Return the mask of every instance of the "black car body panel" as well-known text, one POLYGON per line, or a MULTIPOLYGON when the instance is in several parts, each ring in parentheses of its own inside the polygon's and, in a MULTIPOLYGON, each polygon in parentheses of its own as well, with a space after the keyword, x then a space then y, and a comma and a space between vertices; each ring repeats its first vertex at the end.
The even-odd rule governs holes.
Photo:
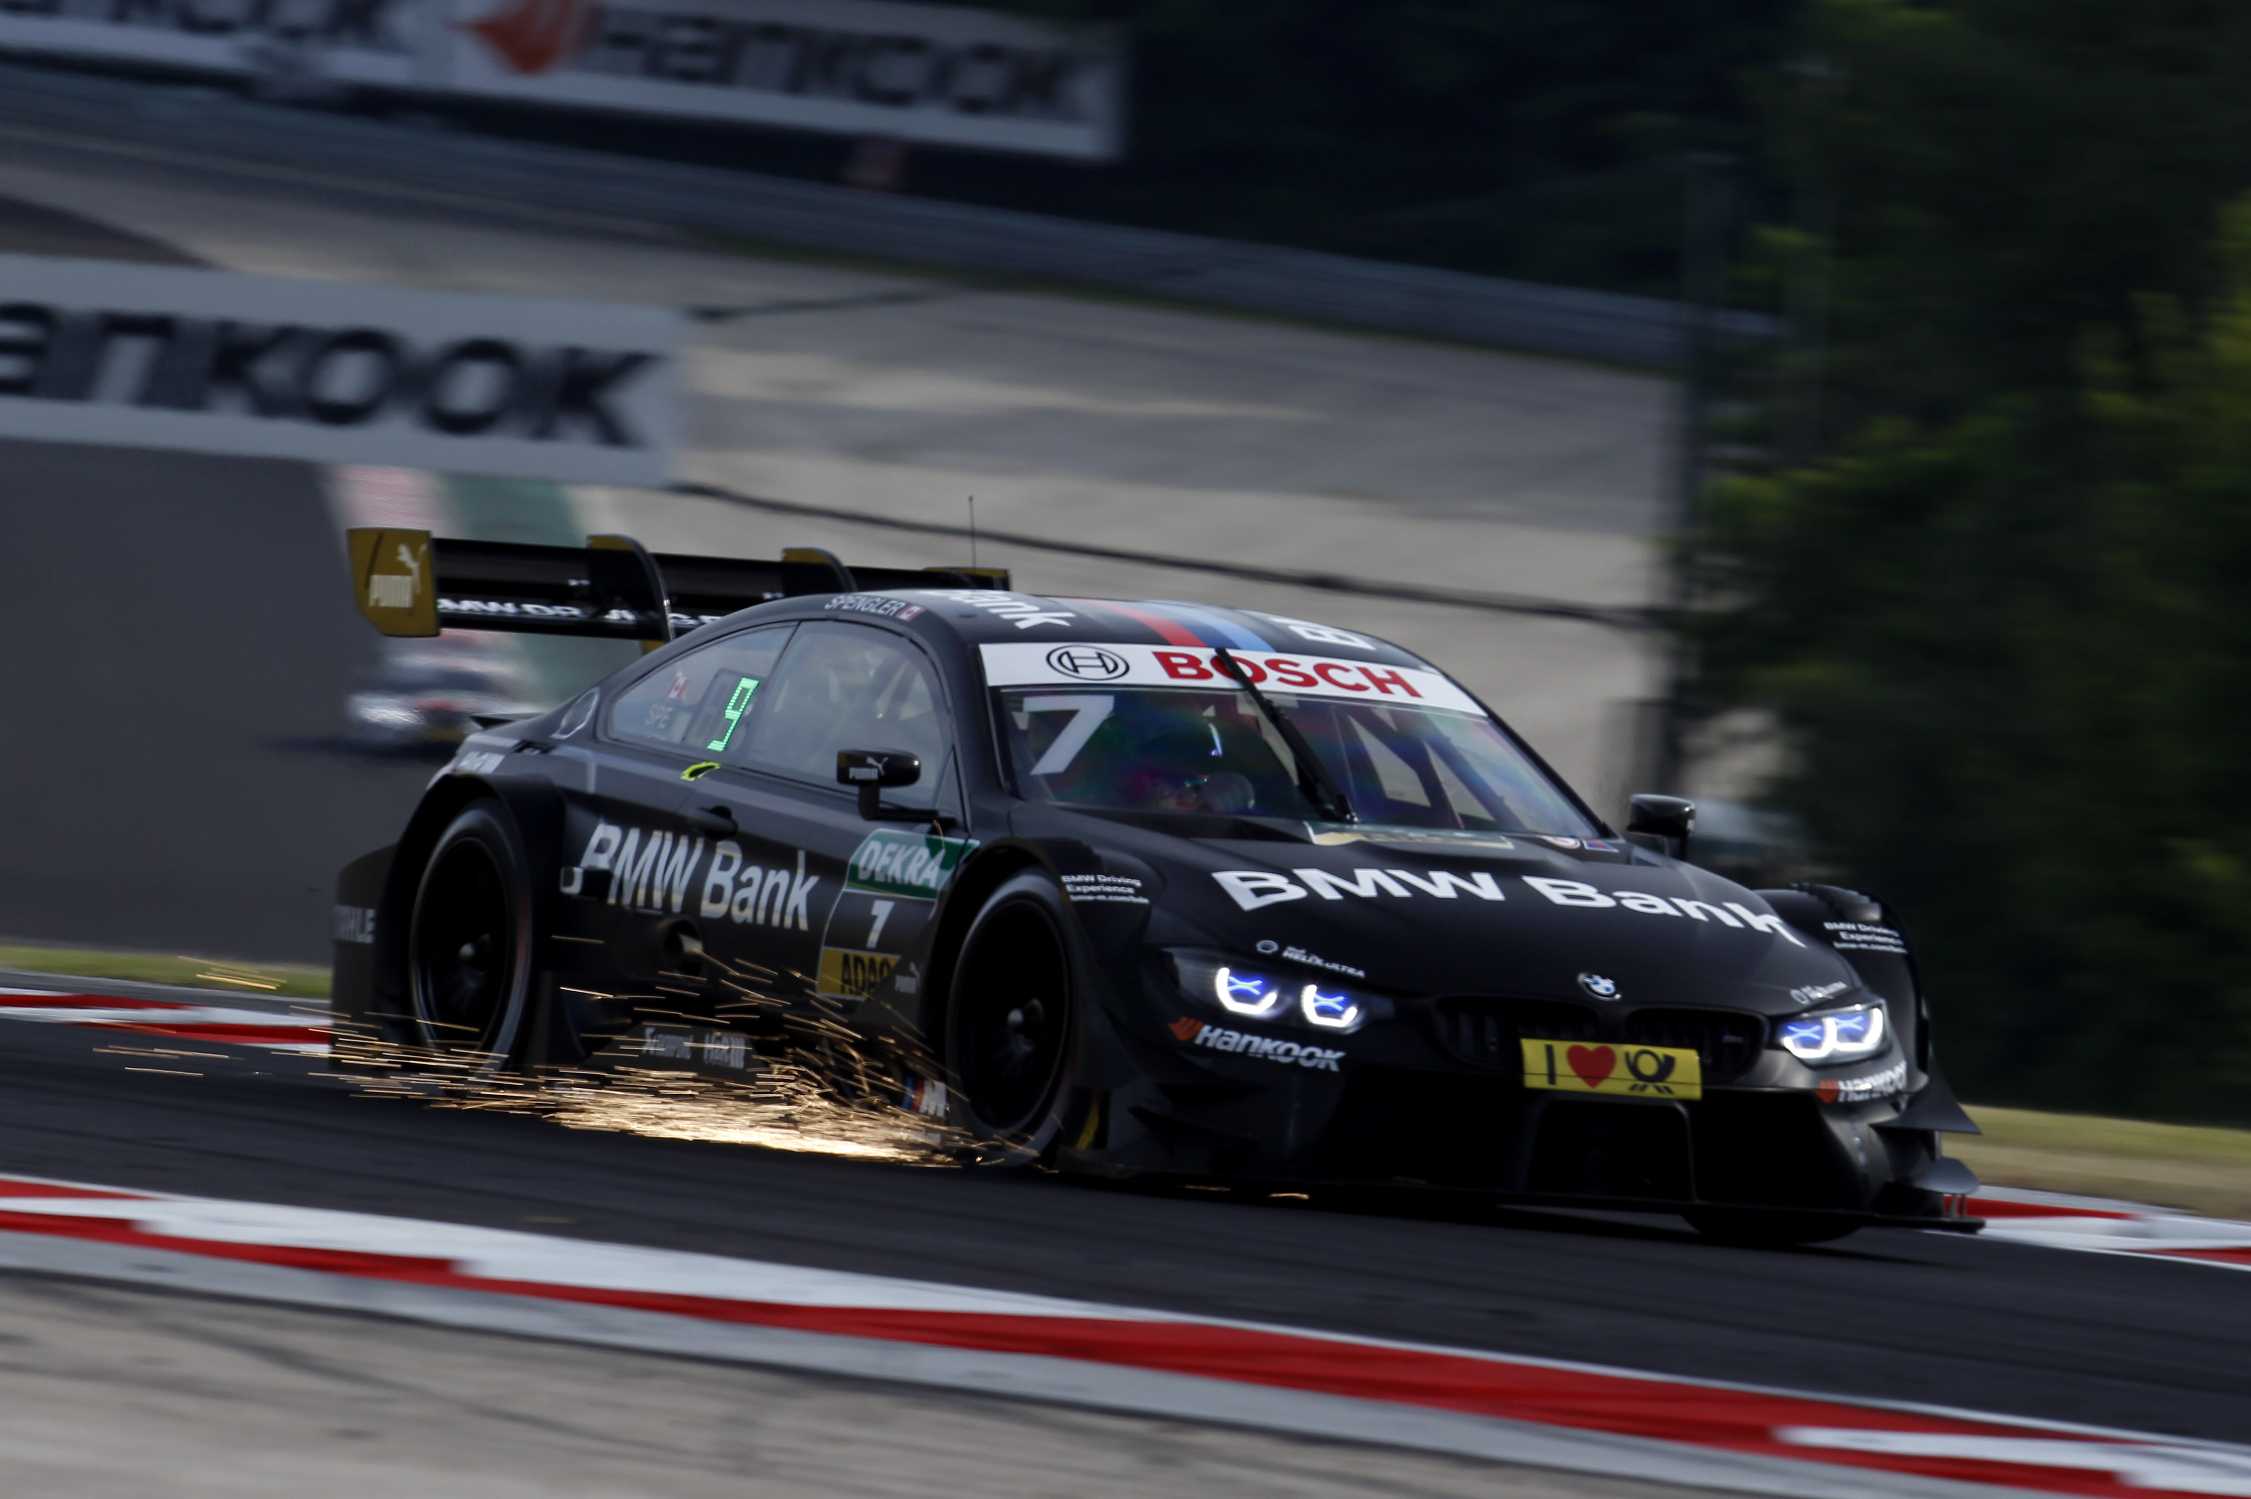
MULTIPOLYGON (((338 883, 335 1004, 345 1032, 403 1042, 413 1039, 405 946, 417 876, 448 820, 472 801, 502 806, 537 872, 531 1062, 582 1062, 663 1023, 741 1037, 734 1060, 810 1035, 841 1036, 898 1072, 906 1097, 950 1075, 940 1011, 963 932, 987 894, 1016 872, 1038 870, 1061 891, 1089 977, 1068 1067, 1084 1105, 1049 1157, 1069 1169, 1269 1183, 1409 1183, 1546 1202, 1777 1209, 1957 1228, 1974 1178, 1938 1151, 1939 1133, 1974 1129, 1936 1069, 1912 955, 1877 901, 1828 886, 1758 893, 1611 830, 1498 723, 1571 825, 1557 832, 1333 821, 1263 807, 1162 812, 1079 806, 1027 793, 997 683, 1050 682, 1065 695, 1105 681, 1235 692, 1214 662, 1223 647, 1281 692, 1445 702, 1466 718, 1487 712, 1420 657, 1352 631, 1213 606, 1044 598, 988 586, 861 589, 840 565, 812 577, 848 590, 793 593, 706 619, 566 706, 471 738, 431 783, 397 844, 348 865, 338 883), (868 721, 922 736, 918 744, 794 744, 795 726, 861 711, 802 664, 858 634, 928 679, 927 711, 868 721), (913 793, 869 821, 852 789, 810 772, 817 753, 912 749, 924 767, 913 793), (704 649, 722 641, 746 662, 723 723, 714 686, 687 702, 704 649), (1254 987, 1296 1001, 1250 1016, 1221 1000, 1254 987), (774 748, 770 761, 736 763, 737 718, 774 748)), ((505 612, 461 610, 434 542, 436 615, 508 628, 505 612)), ((559 573, 540 585, 551 608, 571 596, 559 573)))

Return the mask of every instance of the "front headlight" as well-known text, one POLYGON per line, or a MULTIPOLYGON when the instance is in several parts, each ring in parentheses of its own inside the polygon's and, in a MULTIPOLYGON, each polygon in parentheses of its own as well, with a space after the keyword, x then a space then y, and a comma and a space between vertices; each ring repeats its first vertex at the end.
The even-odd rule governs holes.
POLYGON ((1180 987, 1193 999, 1216 1006, 1227 1015, 1277 1024, 1301 1025, 1335 1034, 1357 1031, 1374 1011, 1384 1008, 1385 1001, 1326 982, 1308 982, 1302 974, 1292 974, 1271 964, 1244 964, 1195 953, 1175 952, 1171 954, 1180 987))
POLYGON ((1255 1018, 1271 1016, 1284 1002, 1285 992, 1281 984, 1265 976, 1248 973, 1239 973, 1229 966, 1222 965, 1213 970, 1211 990, 1214 999, 1229 1013, 1255 1018))
POLYGON ((1302 1017, 1317 1028, 1345 1031, 1357 1029, 1362 1017, 1362 1008, 1350 995, 1341 991, 1324 993, 1318 985, 1309 983, 1300 990, 1299 1009, 1302 1017))
POLYGON ((1799 1060, 1811 1063, 1856 1059, 1873 1054, 1883 1047, 1887 1038, 1886 1010, 1882 1001, 1873 1001, 1841 1009, 1801 1016, 1777 1023, 1777 1042, 1799 1060))

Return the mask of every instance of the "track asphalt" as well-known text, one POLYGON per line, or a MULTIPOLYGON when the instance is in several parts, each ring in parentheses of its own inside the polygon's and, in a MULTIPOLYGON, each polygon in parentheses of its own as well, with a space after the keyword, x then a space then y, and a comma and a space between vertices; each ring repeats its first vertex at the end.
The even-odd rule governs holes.
POLYGON ((1835 1247, 1786 1253, 1706 1245, 1672 1221, 1521 1212, 1433 1213, 1398 1204, 1361 1210, 1121 1189, 863 1161, 705 1140, 654 1139, 614 1130, 367 1095, 325 1075, 321 1061, 52 1026, 12 1026, 0 1045, 0 1173, 71 1178, 153 1190, 382 1213, 1132 1305, 1831 1393, 1921 1402, 2223 1440, 2251 1432, 2242 1350, 2251 1344, 2251 1303, 2235 1277, 2210 1268, 1919 1233, 1866 1232, 1835 1247))

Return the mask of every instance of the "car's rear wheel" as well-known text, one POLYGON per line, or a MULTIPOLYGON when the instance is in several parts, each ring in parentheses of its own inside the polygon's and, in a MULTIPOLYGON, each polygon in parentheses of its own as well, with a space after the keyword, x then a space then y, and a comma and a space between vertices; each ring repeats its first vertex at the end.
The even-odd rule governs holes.
POLYGON ((1746 1247, 1788 1247, 1833 1241, 1855 1233, 1860 1225, 1848 1218, 1832 1215, 1726 1208, 1709 1208, 1690 1211, 1684 1214, 1691 1226, 1701 1235, 1717 1242, 1746 1247))
POLYGON ((463 810, 439 837, 417 883, 409 924, 407 974, 415 1041, 430 1050, 462 1059, 481 1071, 506 1067, 520 1058, 529 1027, 533 928, 528 863, 513 827, 490 803, 477 803, 463 810))
POLYGON ((982 1138, 1004 1145, 1016 1160, 1051 1156, 1072 1105, 1071 1072, 1082 1000, 1069 918, 1059 888, 1044 874, 1028 873, 1014 877, 994 891, 972 921, 952 971, 946 1009, 945 1061, 954 1081, 953 1119, 982 1138))

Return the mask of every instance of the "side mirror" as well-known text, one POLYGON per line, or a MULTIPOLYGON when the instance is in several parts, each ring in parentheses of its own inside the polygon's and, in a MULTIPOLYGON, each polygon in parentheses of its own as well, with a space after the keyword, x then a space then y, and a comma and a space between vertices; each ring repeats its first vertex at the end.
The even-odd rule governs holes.
POLYGON ((1696 809, 1692 801, 1677 797, 1644 793, 1631 796, 1627 829, 1629 837, 1637 834, 1665 841, 1663 850, 1677 857, 1684 857, 1689 836, 1694 825, 1696 809))
POLYGON ((882 816, 881 795, 882 789, 911 785, 921 780, 922 768, 919 757, 908 752, 875 750, 840 750, 837 755, 837 779, 840 784, 857 789, 859 813, 864 820, 879 820, 882 816))

